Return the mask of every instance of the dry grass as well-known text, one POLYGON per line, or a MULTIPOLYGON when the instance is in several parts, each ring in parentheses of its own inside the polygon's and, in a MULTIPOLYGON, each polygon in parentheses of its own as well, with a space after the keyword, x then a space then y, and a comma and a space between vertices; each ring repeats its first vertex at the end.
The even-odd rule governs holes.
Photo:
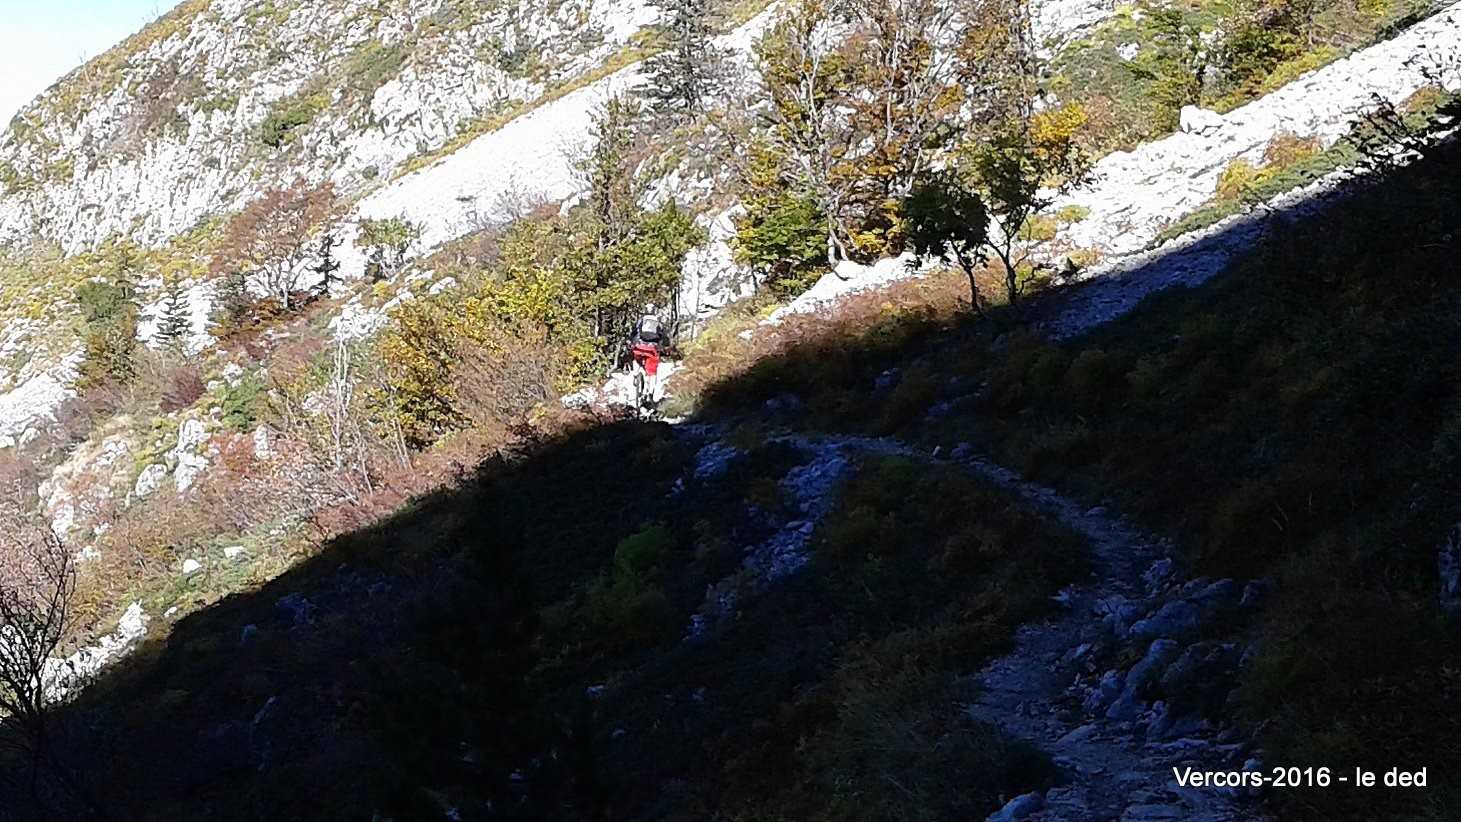
POLYGON ((760 325, 764 312, 729 312, 717 320, 687 353, 684 370, 676 376, 673 389, 679 399, 695 404, 710 388, 742 378, 753 366, 784 355, 797 348, 888 344, 919 328, 952 326, 968 309, 967 279, 951 271, 938 271, 921 278, 904 280, 882 288, 847 297, 817 312, 791 315, 776 324, 760 325), (750 340, 740 336, 749 330, 750 340))

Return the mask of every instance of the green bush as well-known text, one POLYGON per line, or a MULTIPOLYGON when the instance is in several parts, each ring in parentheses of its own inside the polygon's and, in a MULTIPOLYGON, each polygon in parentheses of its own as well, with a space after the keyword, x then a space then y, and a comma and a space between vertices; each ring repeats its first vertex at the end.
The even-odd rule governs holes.
POLYGON ((1135 397, 1147 400, 1156 398, 1168 382, 1163 365, 1159 358, 1149 355, 1142 355, 1126 375, 1127 382, 1135 397))
POLYGON ((665 594, 637 575, 613 574, 602 576, 590 583, 585 591, 581 615, 581 630, 587 645, 602 654, 623 653, 652 643, 663 638, 675 629, 675 610, 665 594))
POLYGON ((811 286, 825 269, 827 250, 826 220, 812 200, 787 192, 783 192, 768 199, 750 202, 748 214, 740 220, 735 241, 735 252, 738 260, 765 274, 766 286, 781 299, 793 298, 811 286))
POLYGON ((89 325, 103 325, 117 322, 134 307, 132 290, 128 286, 117 283, 89 280, 77 287, 75 296, 83 321, 89 325))
POLYGON ((235 384, 228 387, 220 403, 223 410, 223 421, 225 425, 239 431, 250 431, 256 426, 261 408, 261 402, 266 392, 266 386, 260 378, 253 374, 247 374, 240 378, 235 384))
POLYGON ((920 421, 942 394, 945 382, 927 368, 913 368, 904 373, 889 395, 882 409, 881 427, 884 431, 891 432, 909 424, 920 421))
POLYGON ((656 524, 620 541, 615 549, 614 560, 617 573, 627 577, 646 574, 658 568, 677 544, 672 532, 663 524, 656 524))
POLYGON ((1065 385, 1073 399, 1079 403, 1090 404, 1102 401, 1121 391, 1125 384, 1126 365, 1121 359, 1100 349, 1087 349, 1074 358, 1065 374, 1065 385))
POLYGON ((1067 373, 1072 364, 1072 358, 1069 352, 1060 348, 1050 347, 1039 354, 1030 365, 1025 377, 1025 382, 1030 397, 1039 400, 1045 400, 1058 396, 1063 388, 1067 373))
POLYGON ((261 126, 261 142, 272 148, 278 148, 293 140, 297 130, 311 123, 325 107, 328 100, 317 95, 305 95, 284 99, 275 104, 266 116, 261 126))

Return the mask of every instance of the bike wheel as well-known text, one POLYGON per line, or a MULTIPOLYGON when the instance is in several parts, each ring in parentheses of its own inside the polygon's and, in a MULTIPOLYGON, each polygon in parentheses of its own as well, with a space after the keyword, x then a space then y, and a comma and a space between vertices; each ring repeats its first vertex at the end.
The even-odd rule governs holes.
POLYGON ((645 392, 646 380, 646 374, 642 369, 636 368, 634 374, 634 389, 636 408, 641 411, 645 408, 646 404, 645 392))

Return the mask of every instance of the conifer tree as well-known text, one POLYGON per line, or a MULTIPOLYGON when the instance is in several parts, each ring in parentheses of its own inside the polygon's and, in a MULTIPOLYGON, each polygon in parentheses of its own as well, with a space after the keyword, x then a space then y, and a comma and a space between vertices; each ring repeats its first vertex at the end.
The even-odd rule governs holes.
POLYGON ((192 330, 192 323, 187 296, 183 291, 180 278, 173 276, 169 276, 165 285, 165 305, 158 322, 157 336, 172 347, 182 347, 192 330))
POLYGON ((311 271, 320 276, 320 281, 315 287, 315 292, 318 296, 327 297, 335 283, 339 282, 339 278, 335 276, 342 265, 333 257, 333 250, 340 244, 333 231, 326 231, 321 236, 319 242, 319 251, 320 259, 311 271))
POLYGON ((656 112, 691 118, 703 111, 707 100, 717 89, 717 73, 722 62, 722 55, 712 41, 714 31, 707 0, 658 0, 655 4, 661 11, 660 27, 667 46, 665 50, 649 59, 647 65, 652 84, 647 94, 656 112))

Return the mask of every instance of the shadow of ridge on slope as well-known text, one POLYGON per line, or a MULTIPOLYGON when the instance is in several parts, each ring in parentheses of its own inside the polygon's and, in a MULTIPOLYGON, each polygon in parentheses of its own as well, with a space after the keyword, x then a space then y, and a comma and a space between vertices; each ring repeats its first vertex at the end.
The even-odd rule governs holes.
MULTIPOLYGON (((769 407, 783 425, 897 437, 947 449, 965 441, 1032 480, 1046 482, 1079 499, 1132 514, 1151 532, 1177 537, 1190 574, 1268 582, 1270 598, 1252 627, 1222 626, 1208 641, 1257 640, 1229 707, 1276 764, 1301 761, 1345 771, 1403 761, 1432 765, 1429 790, 1288 792, 1271 797, 1273 813, 1296 818, 1455 818, 1461 811, 1461 758, 1448 717, 1461 702, 1461 649, 1455 628, 1456 552, 1453 528, 1461 516, 1461 255, 1461 144, 1447 138, 1409 165, 1362 180, 1316 208, 1271 214, 1258 233, 1218 231, 1185 253, 1222 248, 1227 270, 1192 287, 1156 291, 1115 320, 1059 341, 997 323, 917 320, 892 329, 870 321, 829 339, 815 339, 750 367, 744 378, 708 391, 704 413, 726 418, 769 407)), ((1029 320, 1055 319, 1123 284, 1116 278, 1038 296, 1027 306, 1029 320)), ((1158 256, 1126 276, 1164 278, 1172 263, 1158 256)))
MULTIPOLYGON (((502 785, 484 787, 483 794, 507 793, 506 776, 566 733, 555 712, 535 708, 522 680, 532 664, 533 610, 610 562, 616 542, 642 523, 634 501, 648 489, 664 494, 680 469, 679 446, 662 427, 617 423, 567 433, 511 460, 493 459, 457 485, 425 496, 378 525, 333 540, 318 554, 254 591, 238 594, 183 619, 112 668, 58 715, 56 741, 69 768, 86 776, 100 806, 119 818, 180 818, 175 814, 244 818, 349 818, 395 801, 416 774, 390 772, 392 748, 408 751, 446 744, 446 739, 494 739, 493 745, 459 753, 466 773, 498 772, 502 785), (523 542, 545 524, 529 521, 543 510, 503 511, 530 493, 552 510, 565 537, 551 545, 523 542), (460 714, 436 717, 412 714, 435 689, 460 706, 460 714), (455 664, 470 672, 471 694, 462 695, 463 681, 445 672, 455 664), (609 481, 614 473, 638 468, 640 485, 609 481), (387 727, 385 734, 360 733, 360 725, 387 727)), ((52 806, 66 807, 64 791, 53 785, 52 806)), ((408 803, 396 813, 442 812, 443 808, 412 810, 408 803)), ((72 804, 62 816, 86 815, 72 804)), ((20 794, 7 807, 25 808, 20 794)), ((25 768, 12 761, 12 777, 25 768)))
MULTIPOLYGON (((179 622, 166 640, 154 640, 64 710, 57 739, 73 768, 90 776, 103 805, 120 818, 166 818, 189 814, 239 818, 356 816, 382 806, 404 815, 441 815, 458 799, 445 790, 424 797, 415 789, 424 779, 409 763, 431 763, 441 784, 471 787, 472 798, 529 803, 500 809, 502 815, 603 814, 614 798, 598 767, 604 730, 581 713, 581 694, 556 693, 527 678, 536 665, 537 612, 614 564, 620 541, 640 534, 661 512, 646 512, 645 501, 665 498, 691 462, 694 444, 662 427, 622 423, 571 432, 511 462, 493 461, 458 486, 431 494, 378 526, 334 541, 319 555, 256 591, 239 595, 179 622), (525 790, 510 775, 554 747, 560 756, 541 767, 525 790), (444 714, 422 710, 434 696, 463 709, 444 714)), ((923 320, 892 336, 872 327, 833 344, 793 349, 710 393, 707 411, 724 419, 748 412, 795 422, 786 412, 763 412, 765 402, 789 393, 802 397, 804 426, 825 395, 843 398, 824 406, 847 421, 891 429, 920 428, 930 403, 959 399, 978 384, 935 382, 900 397, 901 383, 881 393, 871 384, 888 366, 943 368, 941 341, 980 343, 974 377, 1000 352, 987 350, 993 329, 923 320)), ((684 610, 703 598, 703 580, 686 579, 664 596, 684 610)), ((1407 180, 1433 173, 1435 162, 1454 166, 1454 148, 1397 174, 1407 180)), ((1383 179, 1355 193, 1361 199, 1384 192, 1383 179)), ((692 529, 697 521, 686 511, 679 528, 692 529)), ((576 671, 555 669, 554 675, 571 682, 576 671)), ((1125 320, 1098 333, 1119 335, 1125 320)), ((611 653, 635 654, 633 642, 611 653)))
MULTIPOLYGON (((463 818, 672 818, 700 816, 728 801, 775 811, 783 799, 734 787, 754 785, 835 817, 850 799, 786 778, 805 734, 841 745, 808 757, 817 778, 835 778, 889 717, 918 735, 913 749, 889 763, 928 806, 982 815, 996 809, 999 795, 1037 788, 1054 776, 1046 758, 961 716, 950 667, 970 673, 1080 570, 1078 540, 954 471, 941 479, 923 467, 849 458, 849 478, 873 468, 865 491, 883 523, 911 515, 903 494, 886 491, 916 481, 941 512, 957 512, 954 495, 995 511, 986 521, 964 523, 959 546, 910 536, 898 551, 862 556, 861 524, 844 525, 835 560, 745 592, 734 617, 711 625, 705 641, 681 641, 713 584, 739 578, 745 547, 795 527, 797 513, 776 500, 778 483, 809 462, 804 447, 765 439, 714 476, 675 487, 693 472, 701 441, 694 431, 622 421, 571 431, 422 499, 376 527, 342 537, 279 579, 185 618, 111 670, 61 713, 57 736, 66 766, 81 774, 100 806, 117 818, 354 818, 380 811, 397 818, 438 818, 454 808, 463 818), (851 688, 885 701, 851 733, 837 728, 838 693, 851 688), (930 580, 929 561, 954 565, 930 580), (909 670, 889 670, 889 660, 906 660, 909 670)), ((69 818, 87 816, 52 784, 47 803, 69 818)), ((916 515, 901 532, 918 535, 934 523, 916 515)))

